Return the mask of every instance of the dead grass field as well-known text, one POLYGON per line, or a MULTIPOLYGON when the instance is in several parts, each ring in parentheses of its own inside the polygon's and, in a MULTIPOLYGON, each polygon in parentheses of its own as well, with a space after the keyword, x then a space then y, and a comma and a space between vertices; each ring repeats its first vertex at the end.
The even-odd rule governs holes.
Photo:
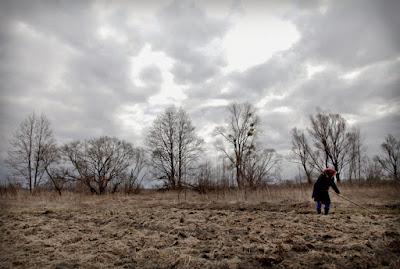
POLYGON ((371 211, 358 208, 331 193, 333 203, 332 214, 327 216, 314 214, 314 204, 310 197, 311 189, 306 187, 275 187, 262 191, 221 193, 209 195, 201 195, 190 192, 180 194, 179 201, 177 193, 145 193, 138 195, 116 195, 96 196, 67 193, 60 197, 55 194, 0 196, 0 225, 0 268, 400 268, 400 185, 380 185, 371 187, 365 186, 341 186, 342 193, 366 207, 371 211))

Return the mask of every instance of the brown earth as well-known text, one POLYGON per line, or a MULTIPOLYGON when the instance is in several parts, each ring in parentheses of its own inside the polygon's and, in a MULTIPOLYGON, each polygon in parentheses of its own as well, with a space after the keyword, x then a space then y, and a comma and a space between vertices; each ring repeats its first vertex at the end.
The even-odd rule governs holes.
POLYGON ((272 194, 248 193, 246 201, 238 194, 200 196, 193 193, 186 193, 186 199, 181 194, 179 202, 176 193, 148 193, 134 196, 112 195, 101 197, 67 194, 60 198, 55 195, 43 194, 32 197, 20 194, 16 197, 0 197, 1 208, 0 233, 0 268, 400 268, 400 200, 398 188, 375 191, 366 189, 361 196, 354 195, 369 211, 354 206, 335 197, 331 215, 315 215, 312 201, 308 197, 310 190, 287 190, 275 198, 272 194))

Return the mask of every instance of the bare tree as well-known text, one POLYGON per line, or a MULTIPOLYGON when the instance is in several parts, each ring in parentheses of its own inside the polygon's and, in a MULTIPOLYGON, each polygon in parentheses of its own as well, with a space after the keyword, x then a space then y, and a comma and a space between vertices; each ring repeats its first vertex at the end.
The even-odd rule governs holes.
POLYGON ((47 175, 50 180, 52 185, 56 191, 57 191, 60 196, 62 195, 62 191, 64 188, 67 182, 67 171, 64 167, 61 157, 61 152, 58 148, 54 147, 54 149, 48 152, 50 153, 43 157, 47 160, 47 164, 45 167, 45 171, 47 175))
MULTIPOLYGON (((296 129, 298 128, 293 128, 291 133, 292 137, 292 152, 293 156, 292 160, 296 163, 301 165, 307 178, 307 182, 312 185, 312 174, 314 169, 313 162, 314 164, 315 155, 312 150, 303 131, 296 129)), ((320 162, 315 162, 318 163, 320 162)))
POLYGON ((235 176, 235 174, 232 168, 232 164, 230 160, 225 155, 221 155, 212 163, 215 164, 215 180, 218 187, 218 188, 226 190, 233 188, 237 186, 235 176))
POLYGON ((198 173, 196 177, 197 181, 196 183, 195 181, 195 190, 196 190, 200 193, 205 193, 214 189, 215 189, 216 185, 213 181, 213 175, 214 177, 213 169, 210 163, 208 161, 198 166, 198 173))
POLYGON ((248 187, 252 188, 260 186, 273 179, 278 171, 279 166, 281 159, 274 149, 261 149, 257 150, 248 152, 248 156, 246 156, 244 166, 244 179, 248 187))
POLYGON ((395 180, 399 180, 399 173, 398 173, 400 162, 400 140, 396 139, 393 135, 390 134, 386 136, 385 141, 381 144, 382 154, 375 157, 375 160, 378 161, 382 168, 386 171, 389 176, 395 180))
POLYGON ((114 137, 106 137, 95 138, 83 141, 77 141, 64 145, 63 152, 69 163, 72 168, 68 170, 68 176, 70 179, 77 180, 85 184, 92 193, 101 194, 105 193, 109 184, 114 181, 121 182, 130 175, 128 175, 129 168, 135 160, 135 150, 131 144, 125 141, 120 140, 114 137))
POLYGON ((11 148, 8 152, 8 157, 6 161, 8 165, 13 171, 15 176, 26 182, 31 193, 40 185, 45 175, 45 169, 53 159, 48 158, 56 148, 54 138, 49 121, 43 113, 40 117, 37 117, 35 113, 33 113, 22 121, 10 142, 11 148))
POLYGON ((149 132, 146 142, 150 152, 151 158, 150 157, 151 163, 150 164, 153 168, 153 175, 158 179, 163 180, 166 187, 177 188, 175 164, 176 153, 175 148, 176 116, 176 112, 175 108, 168 108, 165 112, 156 118, 149 132))
POLYGON ((348 133, 348 170, 349 168, 348 174, 348 178, 351 183, 353 177, 356 178, 361 179, 362 161, 363 155, 362 151, 363 149, 360 130, 359 128, 353 128, 353 130, 348 133))
POLYGON ((229 149, 226 149, 224 144, 217 145, 217 149, 223 153, 228 158, 235 169, 236 173, 236 182, 239 188, 243 188, 245 184, 244 179, 244 165, 246 154, 255 149, 254 142, 257 135, 257 127, 259 121, 254 108, 250 103, 233 103, 228 107, 229 117, 227 126, 216 128, 216 133, 223 138, 229 149))
POLYGON ((199 155, 202 151, 202 145, 204 141, 197 136, 195 132, 195 129, 187 113, 181 108, 177 112, 177 138, 176 136, 177 144, 177 174, 178 186, 181 187, 183 182, 188 180, 184 176, 189 176, 194 174, 194 170, 196 166, 196 162, 199 158, 199 155))
POLYGON ((146 143, 151 155, 151 165, 153 169, 153 173, 156 178, 163 181, 166 188, 180 189, 193 168, 196 160, 197 160, 202 149, 203 140, 196 135, 194 126, 186 112, 182 109, 176 110, 176 107, 169 107, 155 119, 148 135, 146 143))
POLYGON ((370 158, 366 158, 365 163, 365 164, 363 167, 363 171, 365 178, 366 181, 371 182, 381 180, 384 174, 384 172, 381 165, 380 164, 375 157, 372 161, 370 158))
POLYGON ((148 164, 148 161, 147 161, 145 149, 141 148, 136 148, 135 151, 134 158, 133 167, 130 168, 129 176, 125 179, 124 184, 124 191, 127 193, 135 193, 139 191, 141 187, 142 182, 146 175, 146 168, 148 164))
POLYGON ((311 127, 308 132, 311 136, 318 151, 323 153, 323 157, 325 166, 326 167, 330 164, 332 164, 337 172, 336 177, 339 182, 341 180, 340 175, 343 168, 347 165, 348 159, 346 158, 348 153, 348 134, 346 131, 346 120, 339 114, 333 114, 319 113, 316 115, 310 117, 311 123, 311 127))
MULTIPOLYGON (((323 163, 322 167, 328 167, 329 163, 330 146, 328 140, 329 142, 329 136, 330 132, 329 128, 330 124, 330 116, 323 113, 319 113, 315 116, 310 116, 311 124, 311 128, 308 129, 308 131, 312 139, 313 139, 314 145, 318 152, 322 152, 323 163)), ((318 158, 314 158, 315 162, 317 162, 318 158)), ((315 163, 316 166, 320 166, 319 164, 315 163)))

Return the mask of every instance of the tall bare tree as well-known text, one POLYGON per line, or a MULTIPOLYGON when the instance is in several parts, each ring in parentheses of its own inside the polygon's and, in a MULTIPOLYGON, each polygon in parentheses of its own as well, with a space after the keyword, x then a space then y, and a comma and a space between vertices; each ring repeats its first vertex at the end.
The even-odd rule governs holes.
POLYGON ((342 180, 340 176, 343 169, 347 164, 348 160, 347 158, 348 150, 348 134, 346 131, 346 120, 339 114, 323 113, 319 113, 314 116, 310 116, 311 124, 311 128, 308 130, 314 142, 315 147, 323 154, 324 163, 326 168, 330 164, 332 164, 337 172, 336 177, 338 181, 342 180))
POLYGON ((181 108, 177 112, 177 130, 176 134, 177 146, 177 174, 178 186, 181 186, 183 181, 186 180, 184 176, 194 175, 194 169, 196 166, 196 161, 198 160, 200 152, 202 152, 202 148, 203 140, 199 138, 195 132, 195 129, 187 113, 181 108))
POLYGON ((244 179, 248 187, 253 188, 264 184, 269 181, 274 179, 279 170, 278 170, 281 159, 277 153, 274 149, 263 149, 259 149, 251 152, 246 156, 244 164, 244 179))
POLYGON ((10 142, 11 148, 8 152, 8 157, 6 162, 13 172, 15 176, 26 182, 31 193, 40 185, 45 175, 45 168, 52 162, 52 158, 48 158, 56 148, 55 141, 50 125, 50 123, 46 116, 43 113, 39 118, 34 112, 20 123, 19 127, 15 132, 13 137, 10 142))
POLYGON ((228 158, 235 169, 236 173, 236 182, 239 188, 245 187, 244 174, 244 167, 246 154, 247 154, 255 149, 254 142, 257 135, 257 129, 259 120, 252 105, 248 103, 233 103, 228 107, 229 115, 227 126, 223 126, 216 128, 217 135, 221 136, 228 148, 228 150, 223 143, 216 146, 223 154, 228 158))
POLYGON ((166 188, 180 189, 193 168, 196 160, 197 160, 202 149, 203 140, 198 137, 190 119, 186 112, 182 109, 177 110, 174 106, 168 108, 154 120, 153 124, 149 132, 146 142, 151 155, 151 160, 150 164, 153 169, 153 173, 156 178, 163 181, 166 188))
POLYGON ((175 188, 177 187, 176 172, 175 167, 176 159, 175 143, 176 121, 176 109, 172 107, 165 110, 163 114, 159 115, 154 121, 147 138, 146 143, 149 149, 151 157, 151 165, 153 169, 153 175, 158 179, 163 180, 166 187, 175 188))
POLYGON ((353 128, 348 134, 348 171, 348 178, 350 182, 351 182, 353 178, 357 178, 359 180, 361 179, 363 147, 362 142, 360 130, 359 128, 353 128))
POLYGON ((307 182, 312 185, 312 175, 314 168, 313 164, 314 162, 315 155, 312 150, 303 131, 302 131, 294 127, 291 132, 292 138, 292 149, 293 158, 291 158, 294 162, 301 165, 307 178, 307 182))
MULTIPOLYGON (((319 113, 315 116, 310 116, 311 126, 312 127, 307 130, 313 140, 315 148, 317 149, 317 152, 322 153, 323 167, 328 167, 329 163, 330 147, 329 143, 330 125, 330 115, 323 113, 319 113)), ((316 161, 319 159, 315 159, 316 161)))
POLYGON ((395 180, 400 180, 399 176, 400 156, 400 140, 395 138, 393 135, 390 134, 386 136, 385 141, 381 145, 382 154, 375 157, 375 160, 378 161, 382 168, 386 171, 389 176, 395 180))
POLYGON ((135 150, 132 144, 114 137, 103 136, 105 137, 95 138, 83 141, 77 141, 64 145, 63 149, 63 153, 72 168, 68 172, 68 176, 70 179, 77 180, 85 184, 92 193, 101 194, 105 193, 110 183, 114 181, 120 182, 129 176, 129 168, 135 160, 135 150))

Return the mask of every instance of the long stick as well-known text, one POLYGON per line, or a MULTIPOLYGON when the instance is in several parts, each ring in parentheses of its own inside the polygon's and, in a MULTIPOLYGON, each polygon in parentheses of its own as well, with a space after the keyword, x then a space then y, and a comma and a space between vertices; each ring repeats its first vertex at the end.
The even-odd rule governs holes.
POLYGON ((372 213, 372 211, 365 207, 360 205, 346 197, 340 194, 337 194, 337 195, 345 200, 346 200, 355 205, 368 211, 371 213, 372 213))

